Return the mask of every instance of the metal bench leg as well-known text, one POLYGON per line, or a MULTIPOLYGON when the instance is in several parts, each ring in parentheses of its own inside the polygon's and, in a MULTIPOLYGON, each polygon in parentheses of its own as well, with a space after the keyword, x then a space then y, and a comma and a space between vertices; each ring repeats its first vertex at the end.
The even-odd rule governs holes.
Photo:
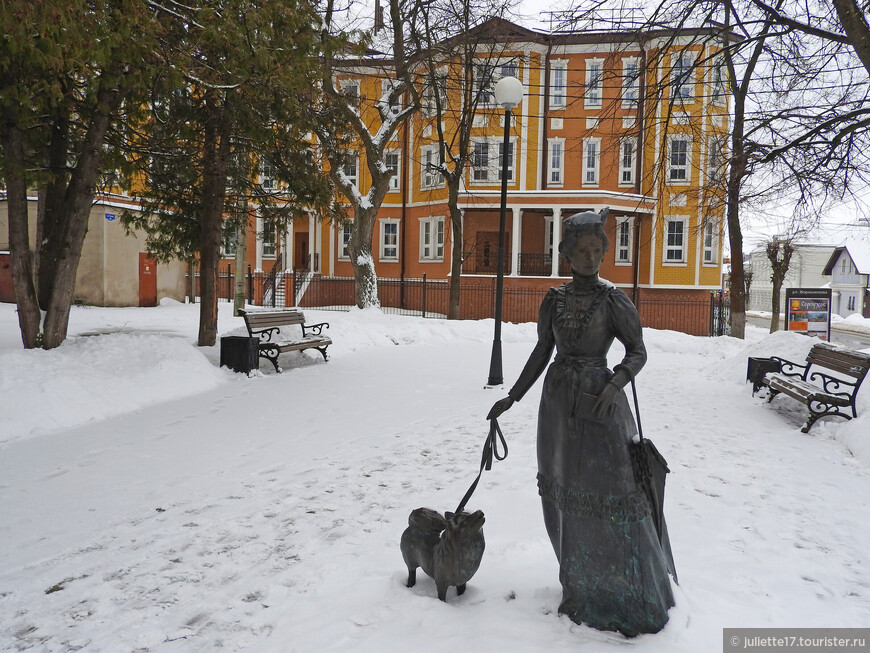
POLYGON ((277 348, 271 347, 267 347, 265 348, 261 348, 260 352, 260 356, 269 360, 273 365, 277 373, 282 373, 282 369, 278 364, 278 356, 281 352, 277 348))
POLYGON ((323 357, 324 361, 328 360, 327 354, 327 350, 326 352, 327 347, 316 347, 316 349, 320 352, 323 357))

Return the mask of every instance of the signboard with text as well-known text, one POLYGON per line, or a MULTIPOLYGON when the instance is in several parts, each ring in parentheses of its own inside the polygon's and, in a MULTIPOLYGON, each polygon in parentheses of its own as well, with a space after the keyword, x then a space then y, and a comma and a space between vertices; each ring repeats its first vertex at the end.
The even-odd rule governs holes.
POLYGON ((786 288, 786 327, 788 331, 794 331, 819 338, 830 342, 831 306, 832 292, 830 288, 786 288))

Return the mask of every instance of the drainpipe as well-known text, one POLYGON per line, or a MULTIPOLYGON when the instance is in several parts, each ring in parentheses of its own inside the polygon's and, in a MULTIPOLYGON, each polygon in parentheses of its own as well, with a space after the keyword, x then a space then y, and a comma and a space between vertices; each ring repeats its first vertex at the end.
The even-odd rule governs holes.
MULTIPOLYGON (((646 77, 647 55, 644 45, 640 43, 641 56, 638 68, 639 78, 637 108, 637 123, 638 129, 636 165, 636 178, 635 187, 638 195, 643 195, 642 186, 643 165, 645 146, 645 129, 644 112, 646 85, 645 81, 646 77)), ((639 268, 641 225, 641 214, 638 214, 635 226, 635 249, 633 277, 633 301, 636 306, 639 298, 639 268)))
MULTIPOLYGON (((548 165, 548 125, 550 69, 550 60, 552 49, 552 36, 548 34, 547 39, 548 43, 545 57, 544 68, 543 93, 544 95, 543 120, 542 135, 542 149, 543 153, 541 171, 541 189, 546 191, 548 183, 548 177, 547 173, 548 165)), ((563 160, 563 170, 565 169, 563 160)), ((563 151, 563 159, 565 155, 563 151)))

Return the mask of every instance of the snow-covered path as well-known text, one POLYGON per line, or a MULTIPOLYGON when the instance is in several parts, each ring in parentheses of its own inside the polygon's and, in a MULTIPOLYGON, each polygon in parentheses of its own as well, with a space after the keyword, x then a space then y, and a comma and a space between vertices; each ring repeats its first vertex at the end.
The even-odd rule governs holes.
MULTIPOLYGON (((501 420, 510 448, 509 458, 486 473, 470 507, 485 510, 487 549, 481 568, 461 598, 451 589, 446 605, 435 598, 434 582, 420 574, 417 586, 407 590, 398 541, 411 509, 421 506, 452 510, 477 472, 488 407, 502 392, 482 389, 489 360, 488 327, 399 318, 381 319, 359 314, 320 314, 333 323, 334 352, 329 363, 298 353, 282 374, 248 378, 211 367, 189 381, 188 396, 145 405, 88 423, 11 440, 0 451, 0 651, 171 651, 240 650, 285 652, 452 651, 608 651, 628 645, 639 651, 721 651, 722 627, 785 626, 865 626, 870 623, 870 576, 865 543, 870 540, 870 466, 862 448, 846 449, 870 431, 870 391, 860 397, 858 421, 820 423, 809 436, 800 433, 801 411, 764 405, 743 382, 746 356, 775 353, 799 360, 811 343, 790 333, 755 338, 755 342, 694 338, 669 332, 646 332, 650 361, 638 380, 644 428, 671 464, 666 510, 681 584, 669 624, 661 634, 630 639, 577 626, 554 614, 560 598, 556 564, 542 525, 535 487, 534 428, 540 383, 501 420)), ((514 379, 532 346, 534 327, 506 325, 505 377, 514 379)), ((113 387, 121 388, 118 402, 132 405, 119 368, 80 391, 111 403, 113 387)), ((188 367, 218 355, 190 347, 188 367)), ((21 395, 35 391, 34 381, 21 374, 21 395)), ((76 396, 52 410, 77 412, 76 396)))

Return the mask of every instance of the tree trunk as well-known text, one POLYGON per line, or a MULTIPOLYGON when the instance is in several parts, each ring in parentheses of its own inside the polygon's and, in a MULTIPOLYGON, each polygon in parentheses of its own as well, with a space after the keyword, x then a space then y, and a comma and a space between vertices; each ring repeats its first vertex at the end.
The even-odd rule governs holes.
MULTIPOLYGON (((71 304, 75 287, 76 276, 99 175, 103 144, 114 113, 120 104, 124 95, 112 84, 107 84, 108 88, 102 86, 98 93, 97 107, 86 133, 78 161, 67 187, 61 211, 50 219, 57 220, 53 235, 57 240, 47 243, 47 250, 57 254, 52 263, 54 273, 50 283, 50 293, 43 328, 43 347, 48 350, 58 346, 66 339, 71 304)), ((40 260, 40 267, 46 262, 42 256, 40 260)), ((45 276, 40 268, 39 275, 41 279, 45 276)))
POLYGON ((214 346, 217 336, 218 267, 226 192, 228 166, 230 158, 230 142, 231 126, 228 119, 230 112, 227 107, 230 101, 229 97, 221 99, 206 100, 206 110, 209 115, 205 118, 203 169, 203 204, 200 231, 201 305, 198 346, 214 346))
POLYGON ((23 136, 18 128, 16 111, 7 107, 0 118, 0 141, 4 155, 3 160, 3 176, 5 181, 7 205, 9 238, 13 267, 13 280, 20 328, 23 346, 27 349, 39 347, 41 315, 38 304, 35 284, 33 255, 30 248, 27 193, 24 160, 23 136))
POLYGON ((460 313, 460 303, 463 244, 462 211, 458 207, 458 202, 453 199, 458 196, 458 188, 454 189, 453 184, 450 184, 449 193, 449 208, 451 219, 451 270, 449 290, 449 299, 447 315, 447 319, 459 319, 460 313))
POLYGON ((355 208, 355 225, 349 245, 349 250, 355 278, 355 296, 357 308, 380 307, 372 247, 376 211, 372 208, 355 208))
POLYGON ((743 238, 739 218, 739 202, 741 174, 742 166, 738 160, 732 160, 727 187, 726 211, 731 257, 730 290, 731 294, 730 307, 730 316, 731 336, 740 339, 745 339, 746 305, 746 293, 744 281, 743 238))
POLYGON ((235 262, 234 305, 234 316, 239 316, 239 310, 245 308, 246 298, 246 284, 245 271, 247 220, 237 228, 237 236, 235 262))

